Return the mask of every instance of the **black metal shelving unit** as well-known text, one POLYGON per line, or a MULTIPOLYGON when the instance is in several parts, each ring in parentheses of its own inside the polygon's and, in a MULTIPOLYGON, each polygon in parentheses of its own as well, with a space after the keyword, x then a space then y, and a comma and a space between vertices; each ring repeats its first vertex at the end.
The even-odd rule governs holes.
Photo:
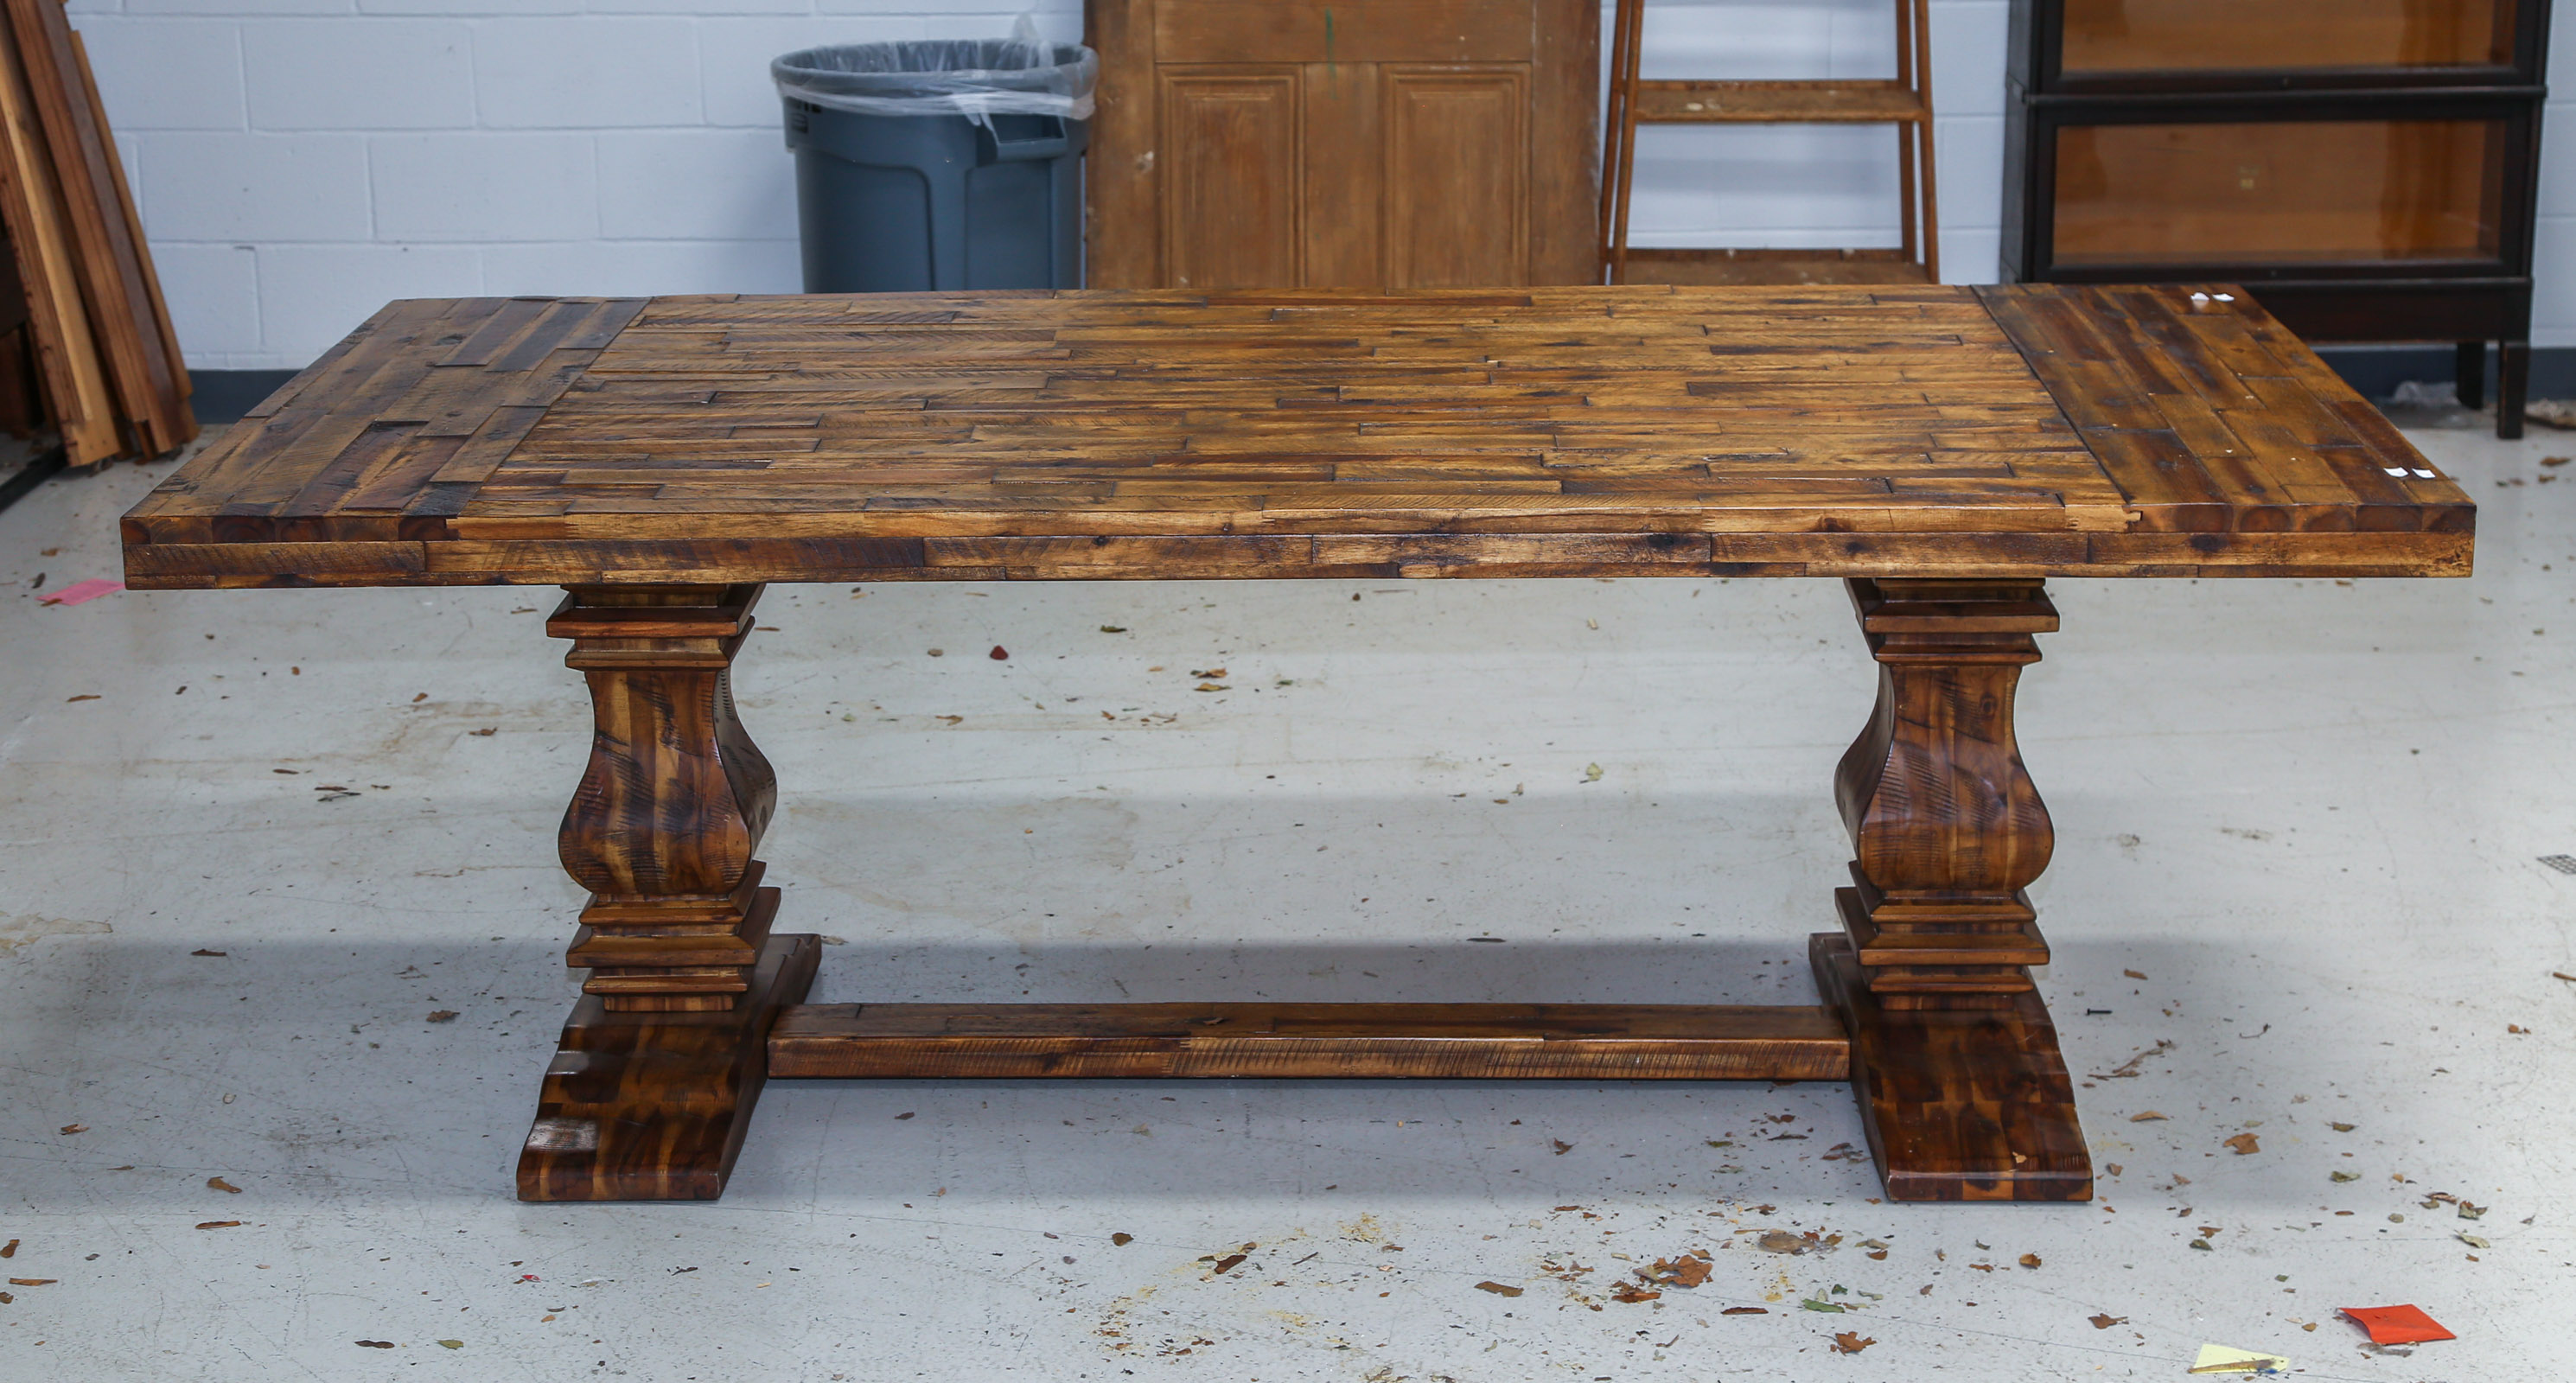
POLYGON ((2549 0, 2182 0, 2014 0, 2001 261, 2007 282, 2241 282, 2281 321, 2314 342, 2456 342, 2462 403, 2482 404, 2487 343, 2498 343, 2497 435, 2522 435, 2549 0))

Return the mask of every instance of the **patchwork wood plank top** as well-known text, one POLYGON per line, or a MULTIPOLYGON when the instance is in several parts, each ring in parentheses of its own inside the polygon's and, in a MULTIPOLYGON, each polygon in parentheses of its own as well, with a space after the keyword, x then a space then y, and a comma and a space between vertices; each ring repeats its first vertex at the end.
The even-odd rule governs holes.
POLYGON ((2474 506, 2312 353, 2234 288, 2028 287, 1571 288, 1407 294, 1100 292, 394 302, 161 485, 123 521, 130 583, 137 587, 1494 575, 2138 576, 2467 574, 2474 506))

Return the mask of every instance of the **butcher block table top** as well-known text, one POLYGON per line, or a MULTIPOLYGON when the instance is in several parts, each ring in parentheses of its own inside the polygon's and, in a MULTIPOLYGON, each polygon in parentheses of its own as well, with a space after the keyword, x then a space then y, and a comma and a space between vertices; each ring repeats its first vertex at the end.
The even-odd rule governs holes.
POLYGON ((849 296, 415 300, 391 304, 158 488, 124 520, 130 585, 145 588, 316 585, 743 583, 771 581, 1643 575, 1958 577, 2467 574, 2473 505, 2287 330, 2233 287, 1999 287, 1567 288, 1409 293, 1100 291, 849 296))

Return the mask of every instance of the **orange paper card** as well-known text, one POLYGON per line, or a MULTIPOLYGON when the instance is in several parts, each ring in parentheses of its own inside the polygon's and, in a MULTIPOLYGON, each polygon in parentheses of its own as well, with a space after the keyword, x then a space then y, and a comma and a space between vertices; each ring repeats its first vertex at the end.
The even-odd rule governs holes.
POLYGON ((2394 1344, 2449 1340, 2457 1337, 2412 1304, 2366 1308, 2341 1308, 2341 1313, 2364 1328, 2374 1344, 2394 1344))

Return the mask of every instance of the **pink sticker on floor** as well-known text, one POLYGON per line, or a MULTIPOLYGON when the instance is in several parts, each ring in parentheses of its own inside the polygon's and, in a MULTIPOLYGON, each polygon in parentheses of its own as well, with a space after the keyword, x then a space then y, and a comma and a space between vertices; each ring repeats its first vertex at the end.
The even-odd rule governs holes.
POLYGON ((39 604, 73 606, 126 589, 123 582, 110 579, 94 578, 81 581, 42 597, 39 604))

